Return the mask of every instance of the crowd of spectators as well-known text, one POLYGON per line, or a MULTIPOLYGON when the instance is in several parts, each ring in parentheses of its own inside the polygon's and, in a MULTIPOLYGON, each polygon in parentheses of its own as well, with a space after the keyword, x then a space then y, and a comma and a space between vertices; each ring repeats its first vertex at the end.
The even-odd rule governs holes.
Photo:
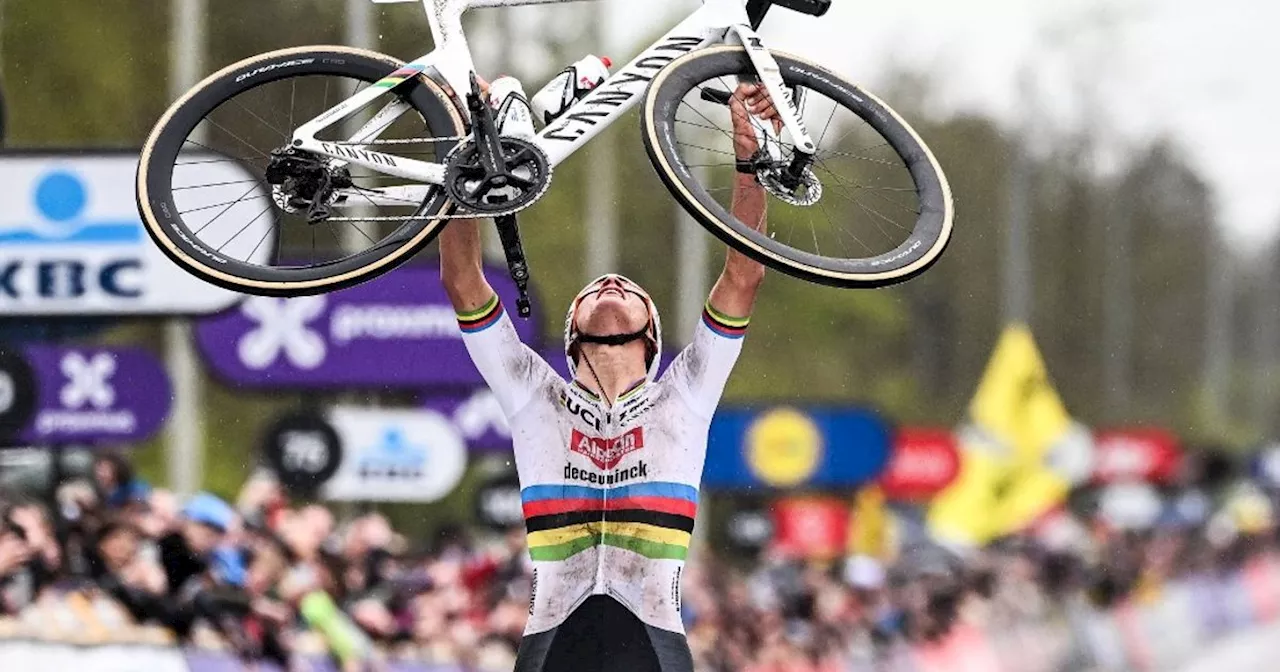
MULTIPOLYGON (((64 636, 113 638, 117 629, 150 626, 170 641, 221 649, 247 660, 269 660, 286 669, 303 653, 330 656, 341 670, 365 670, 370 660, 392 658, 453 662, 472 670, 511 670, 527 614, 531 572, 522 529, 480 535, 463 528, 444 530, 427 544, 406 540, 377 512, 338 521, 327 508, 313 504, 291 505, 278 485, 264 473, 251 478, 233 503, 203 492, 183 502, 139 480, 121 454, 101 454, 89 479, 62 484, 54 511, 39 500, 0 495, 0 636, 64 629, 64 636)), ((1164 586, 1184 576, 1230 573, 1276 549, 1271 500, 1259 491, 1248 490, 1216 515, 1165 518, 1147 530, 1120 530, 1087 516, 1062 518, 1068 531, 1006 539, 979 553, 955 554, 936 547, 903 545, 891 559, 859 555, 821 561, 803 560, 766 549, 749 561, 706 545, 696 548, 685 575, 682 609, 698 669, 708 672, 846 672, 850 670, 917 670, 918 654, 960 630, 1008 631, 1027 624, 1069 620, 1075 608, 1106 609, 1126 601, 1154 600, 1164 586)), ((1064 641, 1059 656, 1082 655, 1064 641)))

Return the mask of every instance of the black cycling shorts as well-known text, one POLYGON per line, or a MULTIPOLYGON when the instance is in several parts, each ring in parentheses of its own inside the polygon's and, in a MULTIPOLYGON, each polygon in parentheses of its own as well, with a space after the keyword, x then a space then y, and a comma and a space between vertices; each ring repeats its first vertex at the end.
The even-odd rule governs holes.
POLYGON ((581 604, 564 623, 548 631, 527 636, 522 639, 514 672, 694 672, 692 656, 684 634, 654 628, 644 623, 621 604, 609 596, 593 595, 581 604))

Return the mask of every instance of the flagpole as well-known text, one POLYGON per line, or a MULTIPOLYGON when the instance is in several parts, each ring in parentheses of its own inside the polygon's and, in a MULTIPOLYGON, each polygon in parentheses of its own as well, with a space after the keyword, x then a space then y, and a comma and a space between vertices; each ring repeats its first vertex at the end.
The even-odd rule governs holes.
MULTIPOLYGON (((164 332, 167 371, 173 386, 173 406, 167 434, 168 453, 167 472, 170 487, 179 496, 191 494, 200 488, 203 480, 203 423, 199 413, 202 403, 202 389, 190 321, 176 317, 166 320, 164 332)), ((171 100, 178 98, 198 82, 204 69, 206 33, 206 0, 170 0, 171 32, 168 94, 171 100)))

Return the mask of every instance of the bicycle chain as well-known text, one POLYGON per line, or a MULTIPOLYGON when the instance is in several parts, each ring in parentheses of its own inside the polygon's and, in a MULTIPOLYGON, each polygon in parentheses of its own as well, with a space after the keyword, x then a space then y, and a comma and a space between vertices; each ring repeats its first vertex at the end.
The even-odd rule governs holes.
POLYGON ((477 213, 473 212, 459 213, 461 206, 455 206, 455 214, 446 215, 418 216, 384 216, 362 217, 330 217, 324 221, 337 222, 351 221, 360 222, 395 221, 432 220, 439 219, 445 220, 462 219, 494 218, 514 215, 536 204, 537 200, 520 207, 493 213, 477 213))
POLYGON ((364 142, 346 141, 331 142, 328 144, 357 146, 380 145, 419 144, 446 142, 456 142, 471 139, 471 134, 464 136, 444 136, 425 138, 383 139, 363 141, 364 142))
MULTIPOLYGON (((547 164, 547 175, 542 192, 538 198, 522 206, 494 213, 485 213, 467 212, 459 214, 463 207, 459 205, 454 206, 455 214, 444 215, 440 214, 427 217, 411 216, 336 217, 329 217, 324 221, 337 222, 363 222, 428 220, 441 219, 445 220, 487 218, 495 218, 515 215, 536 204, 546 192, 553 176, 554 168, 547 164)), ((413 144, 425 142, 441 142, 470 140, 472 135, 465 136, 445 136, 433 138, 415 138, 384 140, 375 140, 363 142, 338 142, 330 144, 363 146, 373 144, 413 144)))

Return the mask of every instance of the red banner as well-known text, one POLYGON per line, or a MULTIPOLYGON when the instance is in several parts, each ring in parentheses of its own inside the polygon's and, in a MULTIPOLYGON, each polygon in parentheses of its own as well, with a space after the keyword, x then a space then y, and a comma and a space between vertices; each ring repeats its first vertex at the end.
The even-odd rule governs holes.
POLYGON ((1126 481, 1141 481, 1149 483, 1168 483, 1177 477, 1182 463, 1182 454, 1176 436, 1166 430, 1155 428, 1128 428, 1099 431, 1096 435, 1094 462, 1092 480, 1096 483, 1110 483, 1126 481))
POLYGON ((849 510, 846 502, 840 499, 811 497, 813 498, 788 498, 777 501, 772 508, 774 524, 774 544, 776 548, 792 556, 816 559, 831 559, 843 555, 846 548, 849 523, 849 510))
POLYGON ((894 500, 927 500, 950 484, 957 476, 959 469, 958 444, 951 430, 910 428, 898 430, 888 466, 880 479, 880 484, 887 498, 894 500))

